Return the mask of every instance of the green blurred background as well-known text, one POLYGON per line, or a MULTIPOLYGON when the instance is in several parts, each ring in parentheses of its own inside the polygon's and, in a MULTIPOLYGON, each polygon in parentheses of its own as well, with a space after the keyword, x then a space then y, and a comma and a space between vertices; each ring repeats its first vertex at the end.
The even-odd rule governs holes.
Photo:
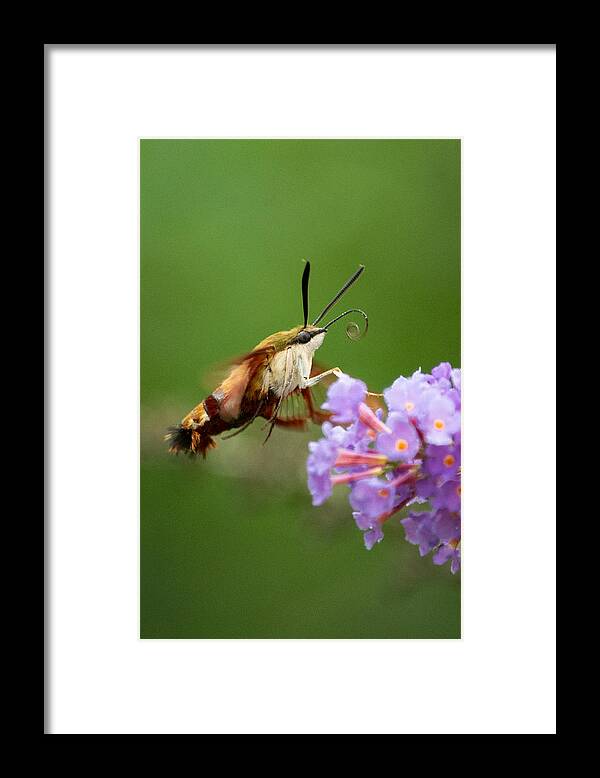
POLYGON ((162 439, 166 427, 176 423, 214 387, 210 372, 229 358, 248 351, 267 334, 302 323, 300 283, 304 257, 312 262, 310 298, 313 319, 361 262, 367 270, 335 310, 358 306, 369 313, 369 334, 357 344, 346 339, 343 325, 332 329, 318 355, 319 361, 365 380, 372 391, 380 391, 401 374, 407 375, 420 367, 426 372, 442 360, 460 366, 460 140, 141 140, 141 638, 460 638, 460 576, 419 557, 417 548, 408 544, 398 520, 387 522, 385 540, 368 553, 351 516, 346 487, 338 487, 333 499, 318 508, 312 507, 304 472, 308 440, 320 437, 318 426, 305 434, 276 429, 265 447, 261 421, 211 452, 206 461, 170 456, 162 439))

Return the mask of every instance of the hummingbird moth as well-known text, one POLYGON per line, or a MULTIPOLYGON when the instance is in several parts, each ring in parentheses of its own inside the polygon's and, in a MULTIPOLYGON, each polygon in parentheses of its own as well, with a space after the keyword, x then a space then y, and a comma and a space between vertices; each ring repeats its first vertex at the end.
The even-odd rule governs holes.
MULTIPOLYGON (((259 417, 265 418, 269 429, 265 443, 275 426, 291 428, 304 428, 308 420, 320 424, 330 415, 317 409, 310 389, 328 377, 341 374, 339 367, 321 371, 313 364, 313 353, 321 346, 330 327, 349 313, 359 313, 364 317, 366 334, 368 326, 368 315, 360 309, 354 308, 345 311, 324 325, 318 326, 330 310, 356 281, 364 270, 363 264, 324 308, 312 324, 308 324, 308 295, 310 264, 307 260, 302 277, 303 324, 271 335, 260 342, 248 353, 234 361, 234 366, 219 386, 184 417, 179 425, 168 430, 165 440, 169 441, 169 452, 205 456, 208 450, 216 446, 214 436, 233 430, 229 437, 240 433, 259 417), (294 418, 282 418, 282 405, 290 398, 299 398, 304 411, 294 418)), ((347 329, 348 336, 355 340, 361 334, 357 324, 351 323, 347 329)))

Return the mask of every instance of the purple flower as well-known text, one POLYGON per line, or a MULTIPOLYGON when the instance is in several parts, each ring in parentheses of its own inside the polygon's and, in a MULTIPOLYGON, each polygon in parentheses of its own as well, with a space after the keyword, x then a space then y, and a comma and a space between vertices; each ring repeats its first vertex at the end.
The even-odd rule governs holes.
POLYGON ((447 510, 438 510, 435 514, 431 526, 432 530, 443 543, 448 543, 459 539, 461 534, 460 519, 457 514, 451 513, 447 510))
MULTIPOLYGON (((414 498, 414 483, 405 483, 395 487, 395 495, 393 509, 397 509, 402 504, 406 504, 414 498)), ((389 473, 385 476, 389 480, 393 480, 397 476, 393 473, 389 473)))
POLYGON ((340 423, 344 423, 355 422, 358 416, 360 404, 364 402, 367 391, 367 387, 365 383, 359 380, 352 378, 346 374, 342 374, 335 383, 330 386, 327 393, 327 400, 322 407, 332 413, 332 421, 340 423))
POLYGON ((375 544, 380 542, 384 538, 383 532, 380 525, 377 525, 372 528, 364 533, 363 538, 365 546, 367 550, 371 550, 375 544))
POLYGON ((376 522, 376 519, 369 518, 369 517, 358 511, 352 513, 354 519, 357 526, 360 530, 364 531, 368 530, 372 528, 376 522))
POLYGON ((404 414, 396 413, 390 413, 387 420, 387 425, 390 429, 392 433, 380 433, 377 439, 377 445, 379 450, 385 454, 391 460, 411 461, 415 457, 419 450, 421 443, 418 435, 414 427, 408 420, 404 414))
POLYGON ((312 496, 312 503, 314 506, 318 506, 322 504, 331 496, 333 487, 330 477, 328 473, 322 474, 313 473, 309 472, 307 480, 309 490, 312 496))
POLYGON ((449 362, 443 362, 436 367, 432 369, 432 375, 436 380, 443 379, 449 379, 451 375, 452 367, 449 362))
POLYGON ((450 545, 442 545, 433 556, 433 563, 437 565, 442 565, 450 559, 451 561, 451 571, 453 575, 460 569, 460 549, 457 547, 453 547, 450 545))
POLYGON ((461 503, 461 485, 459 481, 454 480, 445 482, 431 497, 431 502, 435 507, 440 509, 445 508, 452 512, 456 512, 460 511, 461 503))
POLYGON ((334 425, 327 421, 323 423, 321 427, 323 435, 327 440, 332 441, 341 447, 349 447, 350 443, 350 437, 346 428, 338 425, 334 425))
POLYGON ((335 440, 329 439, 322 439, 315 442, 313 441, 309 442, 309 449, 310 453, 307 462, 307 471, 319 474, 328 473, 330 469, 334 464, 337 457, 337 453, 340 447, 335 440))
POLYGON ((424 472, 436 478, 436 482, 441 485, 446 481, 451 480, 456 478, 460 467, 460 445, 442 446, 427 445, 425 452, 425 458, 423 468, 424 472))
POLYGON ((436 549, 433 559, 434 564, 440 565, 452 558, 451 569, 453 573, 458 571, 460 563, 460 552, 458 545, 460 538, 460 518, 445 511, 426 513, 412 513, 405 519, 401 521, 405 529, 406 541, 419 546, 419 551, 421 556, 428 554, 431 550, 436 549))
POLYGON ((402 377, 402 376, 395 380, 391 387, 385 389, 383 393, 386 404, 391 412, 400 412, 405 414, 410 418, 421 418, 426 412, 429 386, 425 375, 418 371, 409 379, 402 377))
POLYGON ((395 498, 395 489, 389 483, 378 478, 368 478, 354 483, 349 497, 350 504, 355 511, 360 512, 365 519, 376 519, 392 510, 395 498))
POLYGON ((451 399, 440 395, 432 399, 429 403, 426 415, 422 424, 422 430, 427 442, 436 445, 448 445, 453 443, 452 435, 460 430, 460 415, 456 410, 455 406, 451 399))
POLYGON ((421 557, 433 551, 433 561, 438 566, 450 560, 452 573, 456 573, 460 566, 461 519, 460 475, 461 471, 461 372, 446 362, 434 367, 430 376, 417 371, 409 378, 399 376, 384 393, 388 411, 379 408, 375 412, 366 404, 367 388, 363 382, 343 374, 330 388, 324 408, 332 412, 332 421, 322 424, 323 437, 319 441, 310 443, 307 464, 308 485, 315 505, 320 505, 331 495, 333 487, 339 484, 349 484, 349 500, 356 524, 362 532, 366 548, 371 549, 384 538, 382 524, 396 513, 416 503, 427 503, 431 510, 411 513, 401 520, 408 542, 418 546, 421 557))
POLYGON ((445 396, 451 399, 456 409, 460 411, 461 405, 461 398, 460 391, 454 388, 447 391, 445 396))
POLYGON ((332 486, 330 474, 330 470, 334 465, 339 447, 335 441, 330 439, 322 439, 316 442, 310 442, 309 447, 310 453, 307 462, 308 486, 313 498, 313 505, 317 506, 322 504, 332 494, 332 486))
POLYGON ((454 388, 460 393, 461 391, 461 368, 456 368, 451 371, 451 380, 454 388))
POLYGON ((325 422, 322 426, 323 436, 328 439, 334 441, 342 448, 357 451, 367 451, 374 438, 368 435, 369 429, 359 421, 356 422, 347 427, 341 426, 335 426, 329 422, 325 422))
POLYGON ((415 485, 415 494, 422 499, 427 500, 436 492, 436 481, 432 478, 423 477, 418 479, 415 485))
POLYGON ((436 514, 429 512, 424 512, 420 513, 412 513, 406 518, 400 521, 405 530, 406 540, 411 544, 419 546, 419 551, 421 556, 426 555, 430 551, 439 543, 439 539, 432 527, 434 516, 436 514))
POLYGON ((357 527, 363 531, 363 539, 367 550, 371 550, 375 544, 381 541, 384 536, 381 524, 375 519, 370 518, 359 512, 353 512, 353 516, 355 520, 357 527))

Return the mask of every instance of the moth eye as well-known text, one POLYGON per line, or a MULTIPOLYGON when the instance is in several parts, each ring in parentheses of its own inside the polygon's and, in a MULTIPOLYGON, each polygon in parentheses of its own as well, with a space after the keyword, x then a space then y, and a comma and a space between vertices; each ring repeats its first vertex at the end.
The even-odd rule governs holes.
POLYGON ((298 334, 297 338, 297 342, 304 344, 309 342, 311 338, 310 334, 306 331, 303 331, 298 334))

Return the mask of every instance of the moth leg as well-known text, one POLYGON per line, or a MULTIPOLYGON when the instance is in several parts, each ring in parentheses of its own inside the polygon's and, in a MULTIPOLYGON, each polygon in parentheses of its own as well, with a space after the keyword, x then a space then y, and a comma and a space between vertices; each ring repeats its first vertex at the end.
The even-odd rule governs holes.
POLYGON ((315 385, 328 376, 332 374, 339 378, 343 375, 343 374, 339 367, 337 367, 328 370, 318 375, 311 378, 303 377, 302 385, 301 388, 309 388, 315 385))

